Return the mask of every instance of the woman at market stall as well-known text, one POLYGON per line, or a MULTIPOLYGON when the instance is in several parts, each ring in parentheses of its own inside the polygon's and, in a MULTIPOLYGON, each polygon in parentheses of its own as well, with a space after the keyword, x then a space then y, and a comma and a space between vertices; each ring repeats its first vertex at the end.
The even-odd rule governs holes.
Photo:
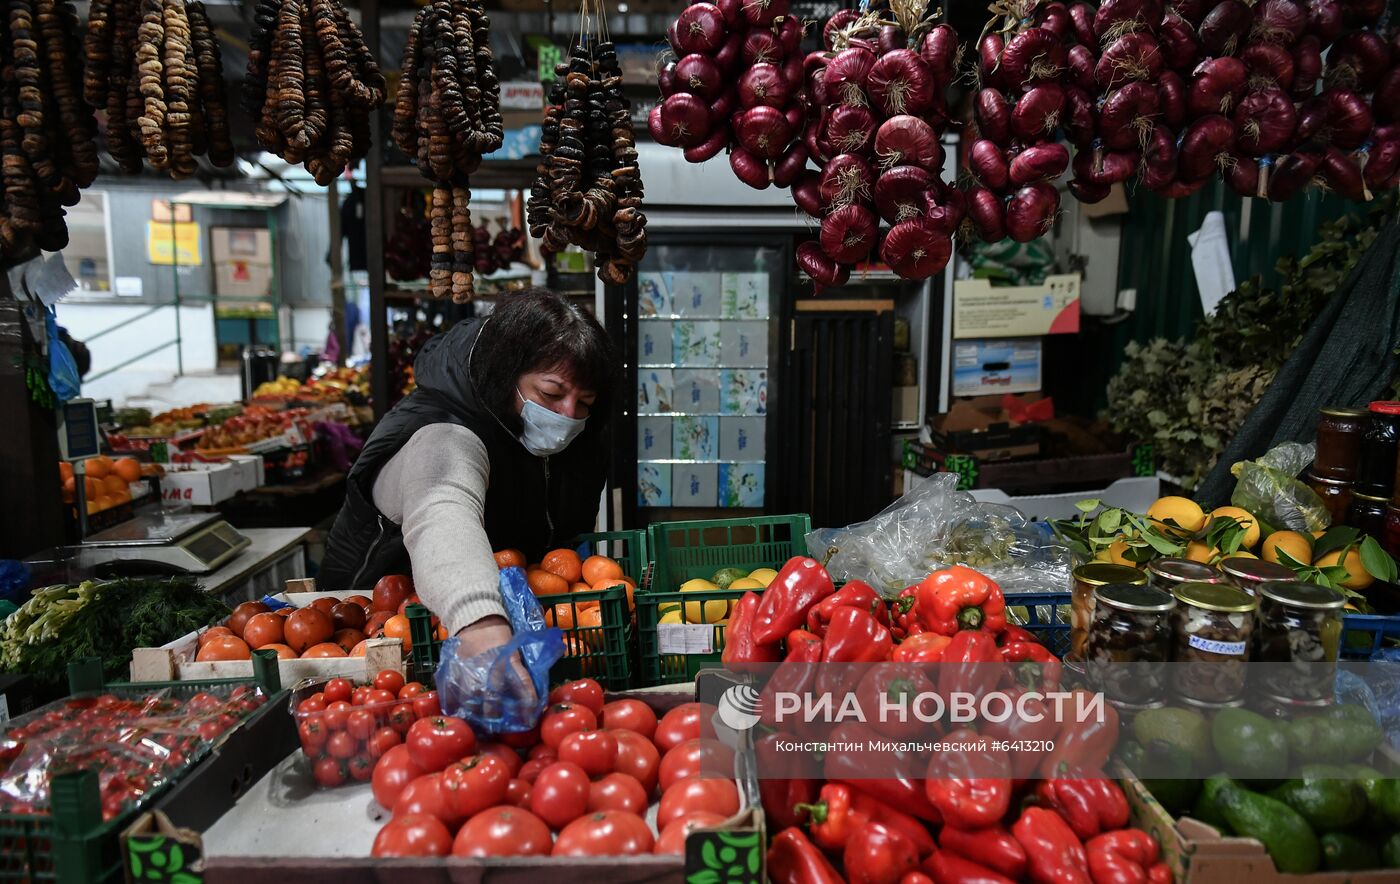
POLYGON ((596 319, 551 291, 534 289, 502 298, 491 316, 462 323, 428 341, 414 361, 416 389, 389 411, 374 430, 348 476, 346 498, 329 535, 319 579, 324 587, 368 593, 382 575, 411 573, 418 596, 461 641, 460 654, 479 654, 508 642, 512 636, 500 595, 493 550, 518 549, 531 561, 593 527, 606 474, 605 424, 616 367, 614 347, 596 319))

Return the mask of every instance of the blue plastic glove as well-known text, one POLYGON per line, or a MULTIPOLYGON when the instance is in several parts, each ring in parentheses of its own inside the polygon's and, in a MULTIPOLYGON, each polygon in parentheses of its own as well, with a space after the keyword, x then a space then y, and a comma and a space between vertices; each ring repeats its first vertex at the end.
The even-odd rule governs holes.
POLYGON ((546 626, 538 603, 529 588, 523 570, 513 567, 500 571, 500 592, 514 636, 510 642, 489 652, 465 658, 458 654, 459 639, 454 636, 444 642, 435 678, 441 707, 446 714, 464 718, 480 733, 526 732, 535 726, 547 703, 549 670, 565 652, 561 630, 546 626))

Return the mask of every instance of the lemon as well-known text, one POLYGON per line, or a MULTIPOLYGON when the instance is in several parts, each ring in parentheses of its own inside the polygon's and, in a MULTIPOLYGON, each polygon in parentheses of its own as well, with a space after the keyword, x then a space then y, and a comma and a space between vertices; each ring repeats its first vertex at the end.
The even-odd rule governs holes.
POLYGON ((1241 543, 1241 549, 1253 548, 1259 542, 1261 531, 1258 520, 1251 514, 1242 508, 1231 506, 1222 506, 1213 510, 1210 514, 1210 518, 1233 518, 1246 528, 1246 532, 1241 543))
POLYGON ((658 620, 658 624, 682 624, 680 608, 675 608, 665 612, 658 620))
POLYGON ((1239 550, 1229 555, 1230 558, 1235 558, 1258 559, 1259 557, 1253 553, 1246 550, 1239 550))
POLYGON ((1205 564, 1211 563, 1219 554, 1217 550, 1200 541, 1191 541, 1182 556, 1189 560, 1205 564))
MULTIPOLYGON (((722 599, 684 602, 685 621, 695 623, 714 623, 727 617, 729 610, 729 601, 722 599)), ((715 586, 708 581, 696 579, 689 581, 682 585, 680 592, 712 592, 717 591, 715 586)))
POLYGON ((1375 578, 1363 567, 1358 549, 1352 548, 1347 550, 1345 560, 1341 559, 1341 550, 1336 551, 1326 554, 1313 563, 1314 567, 1325 568, 1336 566, 1340 563, 1346 570, 1349 576, 1341 582, 1341 586, 1353 590, 1362 590, 1370 586, 1375 578))
POLYGON ((777 571, 770 568, 759 568, 749 573, 748 578, 756 581, 763 587, 767 587, 777 575, 777 571))
POLYGON ((731 583, 728 589, 735 590, 753 590, 766 588, 765 584, 754 578, 750 577, 746 577, 735 580, 731 583))
POLYGON ((1310 563, 1312 556, 1312 539, 1297 532, 1284 530, 1275 532, 1265 538, 1260 549, 1260 555, 1265 561, 1281 564, 1280 550, 1300 563, 1310 563))
POLYGON ((1206 517, 1200 506, 1190 499, 1178 496, 1167 496, 1157 500, 1149 507, 1146 515, 1161 527, 1169 531, 1192 533, 1198 531, 1205 525, 1206 517), (1173 524, 1167 524, 1169 518, 1173 524))
POLYGON ((712 582, 702 578, 696 578, 687 581, 681 585, 679 592, 708 591, 715 591, 719 588, 712 582))

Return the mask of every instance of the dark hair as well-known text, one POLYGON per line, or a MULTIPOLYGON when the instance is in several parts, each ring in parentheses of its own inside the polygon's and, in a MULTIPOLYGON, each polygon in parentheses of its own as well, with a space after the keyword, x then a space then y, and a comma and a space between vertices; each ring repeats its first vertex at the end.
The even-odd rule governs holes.
POLYGON ((589 413, 593 420, 606 420, 617 374, 617 355, 612 341, 594 316, 547 289, 531 288, 519 293, 502 295, 480 334, 470 368, 472 380, 481 399, 510 429, 519 430, 520 421, 514 407, 518 378, 526 373, 557 368, 567 373, 574 385, 595 392, 597 398, 589 413))

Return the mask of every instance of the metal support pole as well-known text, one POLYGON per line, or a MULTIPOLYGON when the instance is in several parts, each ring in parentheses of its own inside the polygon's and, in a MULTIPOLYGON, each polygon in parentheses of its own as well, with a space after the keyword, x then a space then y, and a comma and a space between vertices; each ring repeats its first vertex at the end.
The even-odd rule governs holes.
MULTIPOLYGON (((378 420, 389 408, 388 359, 388 317, 385 296, 384 240, 384 198, 381 172, 383 163, 384 111, 376 111, 370 115, 371 145, 365 162, 366 172, 366 261, 370 297, 368 321, 371 334, 371 351, 370 374, 374 416, 378 420)), ((382 56, 379 14, 379 0, 362 0, 360 7, 362 16, 362 31, 366 45, 377 55, 382 56)))
POLYGON ((342 233, 340 223, 340 209, 337 178, 327 188, 328 227, 330 243, 328 254, 330 273, 331 317, 331 333, 339 344, 340 356, 335 365, 342 365, 349 352, 349 343, 345 337, 345 320, 346 298, 344 272, 342 257, 342 233))
POLYGON ((183 355, 181 321, 181 304, 180 287, 178 273, 178 230, 176 218, 176 204, 171 200, 168 204, 170 216, 172 259, 172 279, 174 288, 175 338, 177 353, 177 376, 183 376, 183 355))

